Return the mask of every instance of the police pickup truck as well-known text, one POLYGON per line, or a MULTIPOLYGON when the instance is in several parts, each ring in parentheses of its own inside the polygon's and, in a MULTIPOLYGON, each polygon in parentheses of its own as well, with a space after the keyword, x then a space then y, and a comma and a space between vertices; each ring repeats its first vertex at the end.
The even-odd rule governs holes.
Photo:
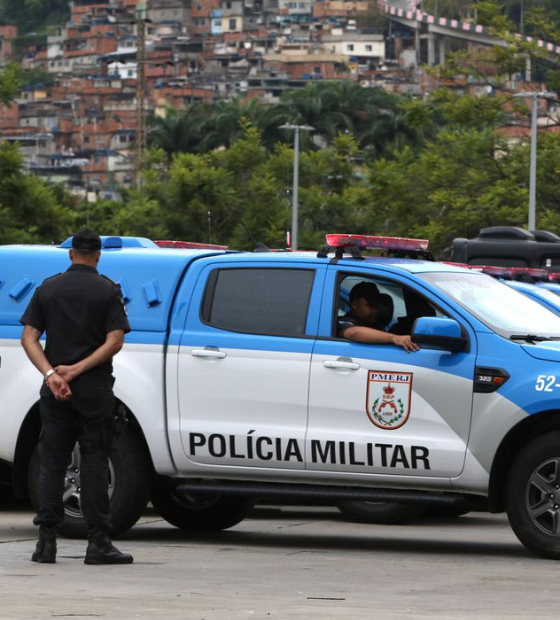
MULTIPOLYGON (((506 513, 517 536, 531 551, 548 558, 560 559, 560 317, 486 274, 428 260, 427 241, 343 235, 327 235, 329 247, 318 253, 296 253, 161 249, 146 239, 104 237, 100 271, 121 284, 132 328, 121 353, 115 359, 116 397, 130 419, 112 454, 110 492, 115 535, 133 526, 149 499, 167 522, 187 530, 224 529, 241 521, 259 496, 294 497, 454 506, 468 502, 474 509, 506 513), (337 318, 348 310, 349 291, 359 282, 372 282, 393 300, 392 324, 407 325, 421 350, 411 353, 394 345, 364 344, 337 337, 337 318), (363 257, 367 248, 382 248, 386 257, 363 257)), ((40 378, 20 347, 20 318, 37 285, 69 266, 67 243, 60 246, 0 246, 0 460, 18 495, 28 494, 36 501, 40 424, 37 401, 40 378)), ((80 504, 79 450, 67 470, 65 498, 66 518, 61 531, 70 536, 84 535, 80 504)))

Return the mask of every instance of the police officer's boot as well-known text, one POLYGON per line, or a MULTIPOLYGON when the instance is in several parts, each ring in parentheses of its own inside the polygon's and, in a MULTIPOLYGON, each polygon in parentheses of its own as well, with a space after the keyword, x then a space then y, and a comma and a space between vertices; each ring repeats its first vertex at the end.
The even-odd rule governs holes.
POLYGON ((56 541, 56 533, 55 529, 52 529, 41 527, 39 533, 39 538, 36 547, 36 549, 32 556, 32 561, 40 563, 55 563, 56 561, 57 546, 56 541))
POLYGON ((85 559, 84 564, 129 564, 133 562, 132 555, 120 552, 117 548, 113 546, 108 534, 104 532, 99 532, 90 536, 85 559))

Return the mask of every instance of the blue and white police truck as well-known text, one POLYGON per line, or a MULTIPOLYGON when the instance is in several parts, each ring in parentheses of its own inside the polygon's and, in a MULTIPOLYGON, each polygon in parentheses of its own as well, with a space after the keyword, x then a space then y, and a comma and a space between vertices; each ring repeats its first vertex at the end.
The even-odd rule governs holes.
MULTIPOLYGON (((486 274, 428 260, 427 241, 345 235, 327 235, 328 247, 316 254, 163 249, 146 240, 106 237, 99 270, 121 285, 132 329, 115 361, 115 394, 130 421, 111 456, 111 509, 115 535, 133 526, 149 499, 167 522, 187 530, 224 529, 241 521, 259 496, 293 497, 456 506, 467 502, 473 509, 507 513, 513 530, 527 547, 543 557, 560 559, 560 318, 528 298, 486 274), (421 350, 410 354, 395 345, 357 343, 337 337, 337 319, 346 310, 349 291, 357 282, 372 282, 394 301, 391 323, 410 330, 421 350), (371 247, 385 250, 385 257, 364 257, 371 247)), ((34 291, 44 279, 69 267, 66 247, 15 245, 0 247, 0 459, 16 493, 36 499, 40 421, 38 413, 39 376, 19 345, 22 329, 19 320, 34 291)), ((66 518, 61 532, 72 537, 85 534, 80 506, 78 450, 67 470, 65 485, 66 518)))

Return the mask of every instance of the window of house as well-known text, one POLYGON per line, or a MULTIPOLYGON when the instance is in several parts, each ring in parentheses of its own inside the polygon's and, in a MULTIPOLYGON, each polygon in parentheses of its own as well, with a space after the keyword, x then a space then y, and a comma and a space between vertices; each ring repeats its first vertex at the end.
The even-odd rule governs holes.
POLYGON ((366 45, 365 47, 365 51, 367 52, 371 52, 373 51, 372 46, 373 45, 366 45))
POLYGON ((229 21, 229 29, 231 30, 235 30, 237 25, 237 21, 236 18, 230 18, 229 21))
POLYGON ((347 44, 347 50, 350 51, 354 51, 354 44, 347 44))
POLYGON ((216 269, 210 276, 204 297, 202 311, 202 320, 208 324, 221 329, 238 332, 267 335, 286 336, 302 336, 305 332, 309 303, 315 274, 314 270, 270 268, 233 268, 231 269, 216 269))

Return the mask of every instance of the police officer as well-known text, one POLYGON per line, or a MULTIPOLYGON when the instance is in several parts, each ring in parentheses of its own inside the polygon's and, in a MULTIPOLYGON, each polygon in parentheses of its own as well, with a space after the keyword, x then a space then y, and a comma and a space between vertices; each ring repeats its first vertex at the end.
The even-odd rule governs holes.
POLYGON ((40 392, 40 412, 43 430, 40 445, 41 466, 38 491, 39 508, 33 523, 39 526, 39 540, 31 561, 53 564, 56 560, 56 527, 64 518, 63 496, 65 474, 75 443, 79 442, 81 458, 81 507, 89 530, 85 564, 119 564, 132 563, 132 556, 121 552, 113 546, 109 537, 109 502, 108 491, 109 455, 115 406, 113 393, 112 358, 122 349, 125 333, 130 331, 120 287, 109 279, 99 274, 96 268, 101 257, 101 238, 88 228, 74 234, 69 256, 72 263, 67 271, 47 279, 38 287, 21 320, 24 325, 22 344, 29 359, 45 377, 40 392), (46 343, 44 352, 39 340, 46 331, 46 343))
POLYGON ((362 281, 356 284, 350 291, 350 311, 337 320, 337 336, 361 343, 382 344, 392 344, 403 347, 408 352, 414 352, 420 350, 417 344, 413 343, 409 335, 398 335, 386 332, 384 328, 390 320, 388 313, 392 316, 393 310, 393 303, 390 296, 381 294, 373 282, 362 281))

